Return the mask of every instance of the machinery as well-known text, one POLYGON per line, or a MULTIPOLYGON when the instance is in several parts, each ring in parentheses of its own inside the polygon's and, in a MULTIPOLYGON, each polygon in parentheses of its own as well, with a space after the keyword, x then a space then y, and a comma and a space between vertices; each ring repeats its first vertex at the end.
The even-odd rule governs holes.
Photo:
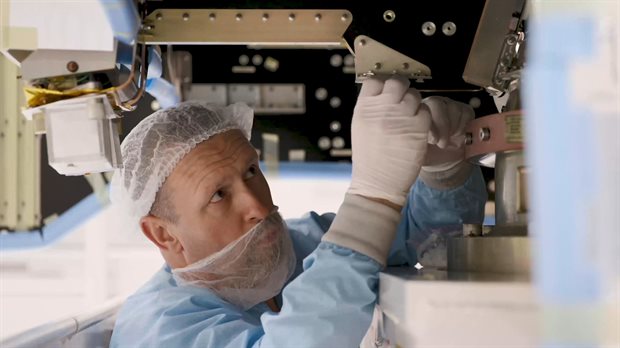
MULTIPOLYGON (((0 2, 2 88, 0 113, 0 202, 0 237, 7 246, 30 233, 53 241, 58 233, 50 216, 61 216, 93 190, 101 204, 107 200, 108 173, 120 165, 120 139, 147 114, 182 100, 204 100, 221 104, 244 102, 255 109, 256 117, 252 140, 268 169, 277 172, 289 162, 350 162, 350 119, 357 94, 356 83, 371 75, 405 75, 424 96, 443 95, 472 105, 477 117, 469 126, 465 145, 467 159, 483 167, 495 202, 486 225, 464 225, 462 229, 435 234, 418 252, 421 264, 415 269, 389 269, 382 273, 378 308, 366 341, 375 346, 533 346, 546 342, 599 342, 600 335, 590 331, 576 338, 558 333, 575 323, 591 302, 548 290, 555 260, 545 258, 539 240, 532 239, 531 212, 544 213, 553 202, 531 199, 547 191, 552 154, 545 152, 549 144, 532 138, 544 123, 526 121, 525 108, 540 116, 539 101, 523 79, 529 60, 532 12, 553 13, 553 7, 523 0, 491 0, 407 2, 387 1, 369 7, 355 1, 269 2, 139 0, 87 1, 68 9, 54 8, 52 0, 42 5, 47 12, 30 10, 27 3, 13 0, 0 2), (557 298, 585 304, 567 315, 557 298), (538 323, 544 312, 548 321, 544 331, 538 323), (528 158, 530 139, 537 154, 528 158), (62 27, 56 18, 64 18, 69 22, 62 27)), ((611 129, 618 129, 618 80, 611 79, 597 90, 605 107, 603 113, 617 116, 611 129)), ((606 212, 602 229, 612 230, 593 249, 612 241, 603 254, 610 256, 620 249, 617 244, 618 217, 606 212)), ((609 46, 618 50, 619 17, 609 13, 609 46)), ((604 200, 605 212, 618 208, 618 183, 610 176, 612 192, 604 200)), ((600 279, 617 279, 620 275, 615 265, 600 279)), ((613 257, 595 261, 596 265, 619 261, 613 257)), ((618 61, 609 62, 609 71, 617 71, 618 61)), ((618 159, 617 154, 605 157, 609 164, 618 159)), ((580 69, 581 79, 594 73, 580 69)), ((549 67, 539 59, 533 67, 549 67)), ((587 317, 600 324, 599 314, 587 317)), ((596 16, 608 9, 601 4, 596 16)), ((542 235, 540 224, 533 230, 542 235)))

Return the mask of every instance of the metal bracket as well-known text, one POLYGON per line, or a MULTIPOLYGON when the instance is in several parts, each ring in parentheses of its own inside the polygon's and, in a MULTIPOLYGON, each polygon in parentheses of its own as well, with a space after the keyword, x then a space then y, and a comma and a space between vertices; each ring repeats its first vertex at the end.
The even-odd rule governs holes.
POLYGON ((141 34, 141 41, 151 44, 187 44, 191 43, 216 44, 250 44, 273 45, 330 45, 341 46, 343 40, 342 36, 352 21, 352 14, 347 10, 301 10, 259 9, 160 9, 150 14, 145 20, 141 34))
POLYGON ((367 36, 361 35, 356 37, 354 41, 355 51, 355 69, 357 82, 360 82, 363 78, 379 74, 391 75, 396 74, 405 76, 418 82, 422 82, 426 79, 431 79, 431 71, 429 67, 367 36))

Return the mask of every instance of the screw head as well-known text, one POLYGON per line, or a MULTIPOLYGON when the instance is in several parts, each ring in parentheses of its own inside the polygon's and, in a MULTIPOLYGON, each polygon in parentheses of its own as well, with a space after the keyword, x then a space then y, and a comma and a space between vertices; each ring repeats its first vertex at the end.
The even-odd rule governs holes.
POLYGON ((183 13, 182 18, 184 21, 188 21, 190 18, 190 17, 189 13, 183 13))
POLYGON ((479 133, 479 137, 481 141, 487 141, 490 139, 491 135, 490 129, 488 127, 484 127, 480 129, 479 133))
POLYGON ((316 22, 318 22, 322 19, 322 15, 320 14, 316 14, 314 18, 316 22))
POLYGON ((79 67, 78 63, 74 61, 71 61, 67 63, 66 67, 68 71, 72 73, 76 72, 79 68, 79 67))
POLYGON ((465 145, 471 145, 473 142, 473 134, 469 132, 468 131, 465 135, 465 145))
POLYGON ((157 20, 161 20, 163 19, 163 15, 161 13, 157 13, 155 17, 156 17, 157 20))

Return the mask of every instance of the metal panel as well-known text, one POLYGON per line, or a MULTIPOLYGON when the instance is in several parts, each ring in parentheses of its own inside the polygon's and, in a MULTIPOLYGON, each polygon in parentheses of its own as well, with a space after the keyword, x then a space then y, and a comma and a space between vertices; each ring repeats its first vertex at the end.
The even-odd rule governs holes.
POLYGON ((21 62, 22 74, 25 79, 32 79, 55 76, 65 75, 75 73, 80 73, 107 70, 114 68, 116 63, 116 49, 112 51, 89 51, 67 50, 38 50, 33 52, 29 55, 21 62))
POLYGON ((19 108, 25 103, 23 93, 21 93, 21 82, 17 77, 19 73, 17 67, 0 54, 0 174, 0 225, 0 229, 5 228, 12 230, 25 230, 40 227, 40 152, 39 139, 34 133, 33 122, 27 121, 22 117, 19 108))
POLYGON ((463 74, 463 78, 466 82, 483 87, 498 87, 494 81, 494 76, 506 35, 513 30, 514 22, 513 13, 519 13, 524 10, 525 0, 487 0, 484 8, 463 74))

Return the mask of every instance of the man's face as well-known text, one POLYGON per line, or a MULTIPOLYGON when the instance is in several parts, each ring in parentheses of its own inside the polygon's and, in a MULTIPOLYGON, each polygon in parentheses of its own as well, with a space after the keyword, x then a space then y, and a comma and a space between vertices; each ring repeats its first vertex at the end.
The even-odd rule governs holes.
POLYGON ((177 217, 176 222, 167 224, 169 232, 178 238, 183 248, 182 252, 186 263, 191 264, 220 250, 243 235, 275 210, 268 185, 258 165, 258 157, 256 151, 239 130, 232 130, 215 136, 199 144, 184 157, 175 168, 164 184, 177 217))

